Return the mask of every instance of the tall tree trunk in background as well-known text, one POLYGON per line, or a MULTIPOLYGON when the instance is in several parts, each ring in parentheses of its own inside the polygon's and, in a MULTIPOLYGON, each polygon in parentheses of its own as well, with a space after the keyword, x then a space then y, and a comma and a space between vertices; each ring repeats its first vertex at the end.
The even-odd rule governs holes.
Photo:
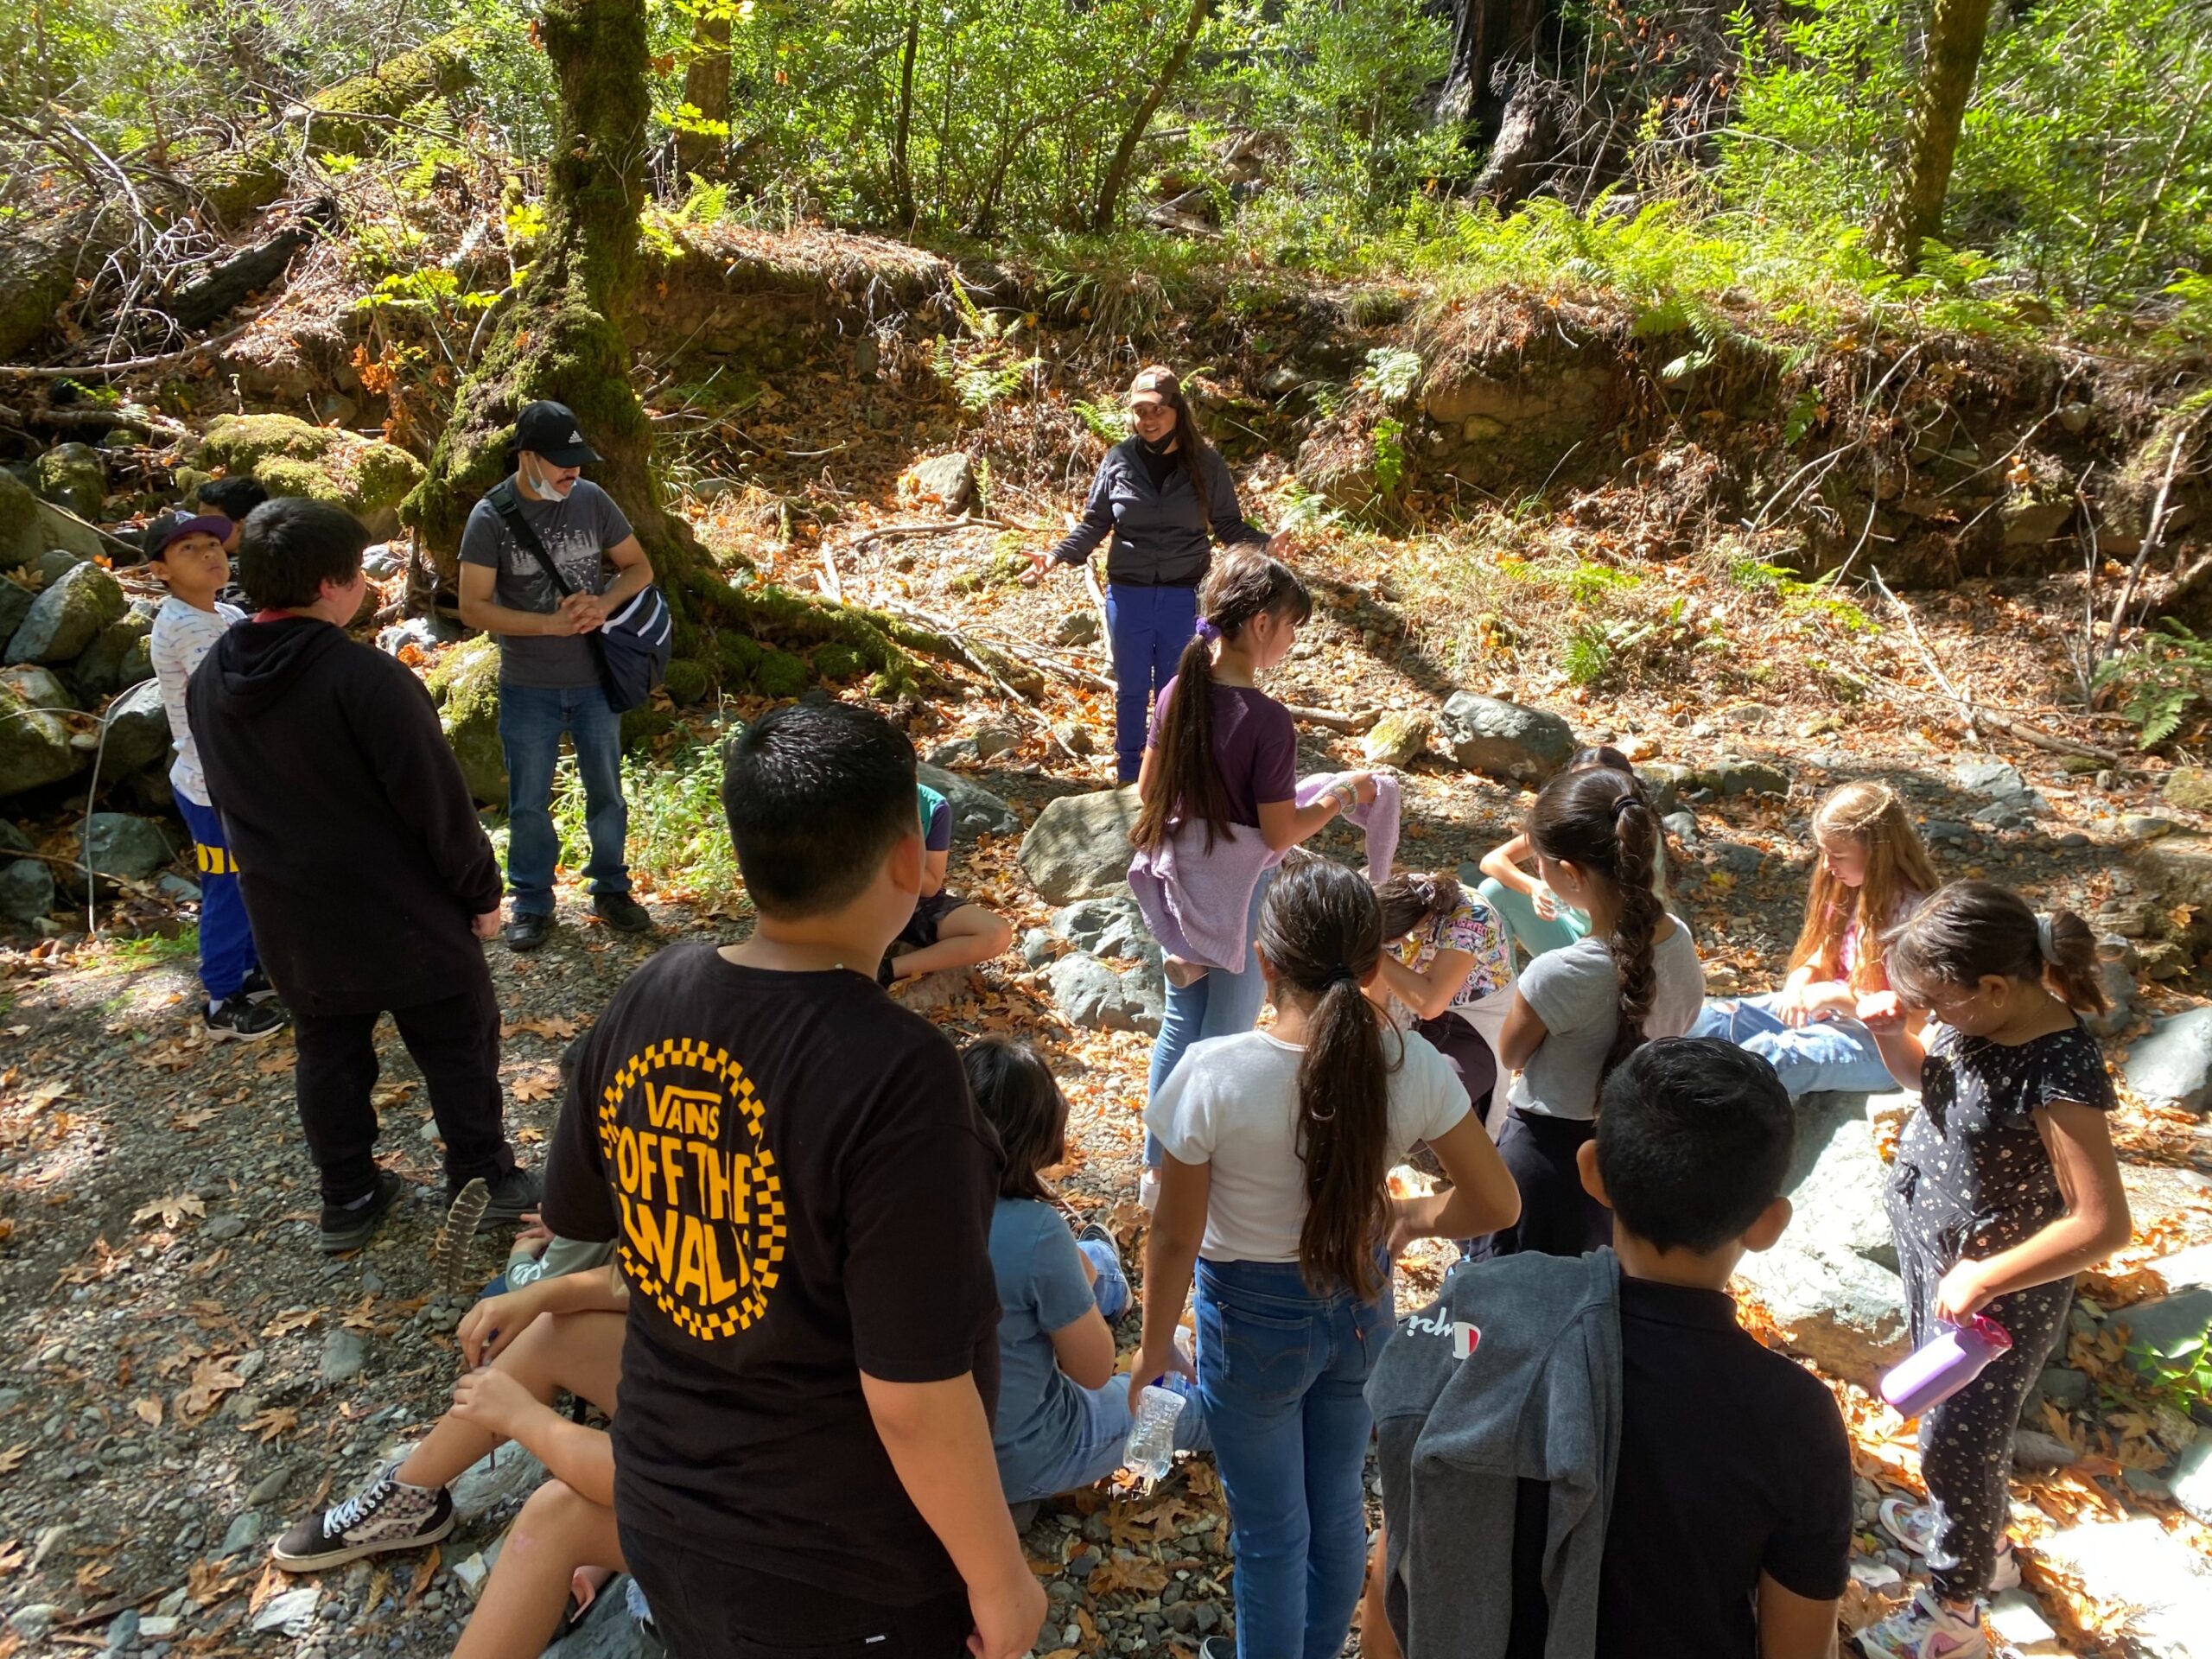
POLYGON ((1091 216, 1090 228, 1097 233, 1111 230, 1133 160, 1152 119, 1190 57, 1209 11, 1210 0, 1192 0, 1183 32, 1163 62, 1155 79, 1132 115, 1103 176, 1091 216))
POLYGON ((1906 154, 1897 188, 1876 226, 1876 243, 1890 264, 1908 272, 1916 265, 1925 241, 1940 237, 1944 206, 1964 114, 1969 102, 1987 30, 1989 0, 1935 0, 1906 133, 1906 154))
POLYGON ((1484 140, 1496 137, 1506 100, 1493 86, 1493 73, 1500 64, 1531 53, 1540 31, 1553 8, 1550 0, 1453 0, 1454 22, 1449 69, 1435 109, 1439 121, 1472 124, 1484 140))
POLYGON ((916 216, 910 157, 914 75, 918 54, 920 7, 918 0, 909 13, 901 57, 899 104, 892 156, 893 186, 901 226, 911 232, 916 216))
POLYGON ((711 180, 721 176, 728 148, 731 105, 731 19, 722 0, 704 0, 695 18, 692 54, 685 70, 682 102, 697 111, 696 122, 710 130, 679 130, 676 137, 679 171, 711 180))

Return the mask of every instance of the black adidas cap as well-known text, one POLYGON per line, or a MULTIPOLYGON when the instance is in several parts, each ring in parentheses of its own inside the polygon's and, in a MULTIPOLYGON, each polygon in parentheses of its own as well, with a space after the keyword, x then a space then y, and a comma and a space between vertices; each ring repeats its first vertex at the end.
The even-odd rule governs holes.
POLYGON ((532 452, 557 467, 581 467, 601 461, 603 458, 587 443, 575 416, 565 404, 549 400, 531 403, 521 410, 515 424, 515 446, 518 450, 532 452))

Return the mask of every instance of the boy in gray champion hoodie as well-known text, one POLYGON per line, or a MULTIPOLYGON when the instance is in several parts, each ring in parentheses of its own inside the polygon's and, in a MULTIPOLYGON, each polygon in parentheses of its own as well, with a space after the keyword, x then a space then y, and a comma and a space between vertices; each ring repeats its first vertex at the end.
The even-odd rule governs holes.
MULTIPOLYGON (((1770 1248, 1787 1225, 1795 1122, 1787 1093, 1764 1059, 1717 1039, 1675 1039, 1643 1045, 1607 1079, 1594 1138, 1580 1154, 1584 1185, 1614 1211, 1615 1246, 1574 1259, 1522 1255, 1465 1266, 1449 1279, 1438 1302, 1400 1324, 1367 1385, 1378 1429, 1385 1527, 1382 1614, 1410 1659, 1815 1659, 1833 1653, 1853 1522, 1849 1446, 1834 1401, 1820 1380, 1738 1328, 1725 1287, 1745 1250, 1770 1248)), ((1371 1592, 1362 1649, 1389 1653, 1371 1592)))

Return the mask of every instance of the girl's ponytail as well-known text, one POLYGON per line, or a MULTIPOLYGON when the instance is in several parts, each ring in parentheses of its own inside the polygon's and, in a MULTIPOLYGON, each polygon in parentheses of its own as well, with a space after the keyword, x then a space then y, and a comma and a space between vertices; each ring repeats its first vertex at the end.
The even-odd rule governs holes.
POLYGON ((1361 988, 1377 964, 1382 947, 1380 910, 1370 884, 1356 873, 1326 860, 1300 855, 1286 861, 1262 906, 1256 944, 1277 981, 1315 999, 1298 1078, 1297 1148, 1304 1166, 1307 1207, 1300 1238, 1300 1264, 1306 1284, 1319 1295, 1348 1286, 1363 1300, 1372 1300, 1383 1287, 1387 1271, 1379 1260, 1388 1211, 1389 1079, 1404 1058, 1385 1052, 1382 1015, 1361 988))
POLYGON ((2076 912, 2063 909, 2040 918, 2019 895, 1993 882, 1968 880, 1943 887, 1888 937, 1889 973, 1891 982, 1910 999, 1925 1007, 1937 988, 1974 988, 1985 976, 1995 976, 2042 984, 2077 1012, 2102 1012, 2108 1003, 2097 977, 2096 939, 2088 924, 2076 912))
POLYGON ((1569 864, 1611 888, 1618 917, 1608 943, 1621 991, 1618 1021, 1600 1080, 1645 1041, 1644 1027, 1656 994, 1656 935, 1665 912, 1654 889, 1660 833, 1659 818, 1637 776, 1600 766, 1559 773, 1538 795, 1527 830, 1533 847, 1544 858, 1569 864))
POLYGON ((1217 639, 1233 639, 1258 616, 1274 612, 1300 624, 1311 614, 1312 599, 1301 581, 1288 567, 1248 543, 1217 556, 1199 593, 1199 621, 1181 654, 1154 746, 1157 753, 1129 840, 1141 851, 1156 851, 1178 823, 1200 817, 1206 824, 1205 850, 1211 854, 1218 837, 1230 830, 1227 792, 1215 758, 1212 728, 1213 645, 1217 639))
POLYGON ((1423 923, 1450 916, 1461 905, 1463 895, 1459 883, 1449 874, 1399 871, 1375 890, 1381 910, 1382 937, 1386 942, 1402 938, 1423 923))

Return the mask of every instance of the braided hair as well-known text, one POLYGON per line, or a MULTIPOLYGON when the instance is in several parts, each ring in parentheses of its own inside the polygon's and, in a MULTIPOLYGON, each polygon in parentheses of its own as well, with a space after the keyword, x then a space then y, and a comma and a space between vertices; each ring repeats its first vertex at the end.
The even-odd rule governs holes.
POLYGON ((1528 830, 1531 847, 1546 860, 1573 864, 1588 878, 1606 887, 1615 902, 1616 922, 1607 942, 1619 984, 1618 1022, 1600 1081, 1646 1040, 1644 1027, 1656 994, 1656 934, 1665 912, 1654 887, 1660 830, 1658 817, 1639 779, 1603 766, 1560 773, 1541 791, 1531 811, 1528 830))

